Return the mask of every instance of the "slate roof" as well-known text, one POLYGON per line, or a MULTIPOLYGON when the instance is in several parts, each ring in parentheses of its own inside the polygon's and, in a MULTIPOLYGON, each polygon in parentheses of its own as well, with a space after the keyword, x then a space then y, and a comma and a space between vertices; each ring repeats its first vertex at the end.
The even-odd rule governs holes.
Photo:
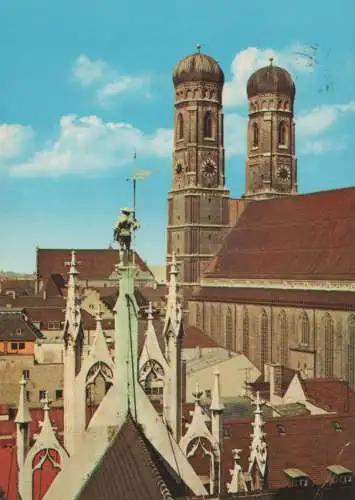
POLYGON ((205 273, 206 277, 226 277, 236 279, 316 279, 355 280, 355 187, 347 188, 294 196, 277 199, 253 201, 248 204, 235 226, 226 237, 219 252, 209 265, 205 273))
MULTIPOLYGON (((106 279, 115 271, 115 266, 119 260, 119 251, 112 249, 76 249, 79 274, 80 279, 86 279, 95 280, 106 279)), ((47 279, 53 274, 59 274, 66 278, 68 274, 68 268, 65 263, 71 261, 71 253, 73 249, 45 249, 37 248, 37 274, 39 279, 47 279)), ((135 252, 135 261, 142 272, 146 272, 152 274, 148 267, 138 254, 135 252)))
POLYGON ((25 315, 21 312, 0 312, 0 339, 7 341, 34 341, 40 338, 44 338, 42 334, 25 315))
POLYGON ((159 500, 186 499, 187 488, 172 472, 162 458, 154 449, 145 437, 143 432, 129 415, 126 421, 114 438, 99 464, 93 472, 77 497, 77 500, 159 500))

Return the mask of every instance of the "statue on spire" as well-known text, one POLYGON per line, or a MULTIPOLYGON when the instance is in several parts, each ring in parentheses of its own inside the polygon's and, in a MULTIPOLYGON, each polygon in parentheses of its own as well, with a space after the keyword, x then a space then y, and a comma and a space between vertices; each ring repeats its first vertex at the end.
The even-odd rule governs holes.
POLYGON ((140 226, 139 222, 135 219, 135 213, 131 209, 127 208, 121 209, 121 214, 116 223, 114 230, 114 240, 118 243, 120 252, 121 262, 124 260, 130 260, 131 254, 131 247, 132 233, 137 230, 140 226), (126 259, 123 258, 126 256, 126 259))

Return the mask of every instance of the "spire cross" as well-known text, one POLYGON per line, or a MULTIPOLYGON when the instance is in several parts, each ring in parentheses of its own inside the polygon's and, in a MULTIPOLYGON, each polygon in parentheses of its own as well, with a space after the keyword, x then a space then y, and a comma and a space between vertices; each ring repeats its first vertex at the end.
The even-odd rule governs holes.
POLYGON ((78 274, 77 267, 78 263, 79 264, 81 263, 77 261, 76 256, 76 252, 74 249, 71 253, 71 260, 69 261, 65 261, 65 266, 70 267, 69 272, 69 274, 78 274))

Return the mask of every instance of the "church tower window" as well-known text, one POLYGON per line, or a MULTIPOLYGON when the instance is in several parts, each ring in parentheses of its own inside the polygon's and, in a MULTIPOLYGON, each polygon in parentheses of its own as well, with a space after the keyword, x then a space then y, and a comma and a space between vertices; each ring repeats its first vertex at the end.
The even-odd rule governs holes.
POLYGON ((354 389, 355 387, 355 315, 351 315, 348 321, 348 336, 349 340, 348 349, 348 380, 351 388, 354 389))
POLYGON ((213 134, 212 133, 212 116, 210 111, 207 111, 204 116, 204 125, 203 130, 204 134, 204 138, 212 138, 213 134))
POLYGON ((259 143, 259 128, 257 124, 255 123, 253 123, 252 128, 252 143, 253 147, 258 147, 259 143))
POLYGON ((263 374, 265 363, 269 362, 268 361, 268 319, 267 314, 265 310, 263 310, 260 317, 260 369, 263 374))
POLYGON ((200 304, 197 304, 196 307, 196 326, 201 328, 201 308, 200 304))
POLYGON ((234 350, 233 333, 233 319, 232 310, 229 306, 228 308, 225 320, 226 335, 226 339, 225 344, 226 342, 226 348, 229 352, 234 350))
POLYGON ((334 332, 333 321, 330 315, 326 314, 323 319, 323 336, 325 345, 324 356, 324 376, 330 378, 334 376, 334 332))
POLYGON ((179 113, 177 119, 177 139, 179 139, 180 140, 184 138, 184 121, 181 113, 179 113))
POLYGON ((301 319, 301 344, 303 345, 307 345, 307 347, 310 343, 310 329, 309 320, 308 316, 306 312, 303 312, 301 319))
POLYGON ((281 311, 279 318, 280 339, 280 343, 281 353, 280 351, 281 365, 283 366, 287 366, 288 356, 288 325, 287 316, 285 311, 281 311))
POLYGON ((287 127, 284 121, 281 121, 278 128, 278 144, 281 146, 286 146, 287 144, 287 127))
POLYGON ((242 321, 243 339, 243 352, 248 358, 249 354, 249 321, 248 312, 245 308, 243 311, 242 321))

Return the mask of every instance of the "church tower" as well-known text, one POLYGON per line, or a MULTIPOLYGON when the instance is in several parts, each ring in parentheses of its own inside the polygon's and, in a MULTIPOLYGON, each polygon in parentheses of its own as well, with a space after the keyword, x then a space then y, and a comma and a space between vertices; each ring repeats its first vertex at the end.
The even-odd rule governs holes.
POLYGON ((295 126, 293 118, 294 109, 295 87, 292 77, 287 71, 272 64, 274 59, 270 58, 270 65, 255 71, 248 80, 247 89, 249 112, 249 119, 247 137, 246 184, 244 198, 251 199, 258 199, 273 198, 297 193, 297 162, 295 154, 295 126))
POLYGON ((174 148, 172 162, 172 189, 168 196, 168 238, 167 259, 169 264, 173 251, 179 264, 179 280, 182 285, 197 285, 205 266, 219 249, 229 222, 229 193, 225 186, 223 130, 222 92, 224 81, 224 74, 218 63, 211 57, 200 53, 200 45, 198 51, 180 61, 174 69, 173 78, 175 93, 174 141, 174 148))

